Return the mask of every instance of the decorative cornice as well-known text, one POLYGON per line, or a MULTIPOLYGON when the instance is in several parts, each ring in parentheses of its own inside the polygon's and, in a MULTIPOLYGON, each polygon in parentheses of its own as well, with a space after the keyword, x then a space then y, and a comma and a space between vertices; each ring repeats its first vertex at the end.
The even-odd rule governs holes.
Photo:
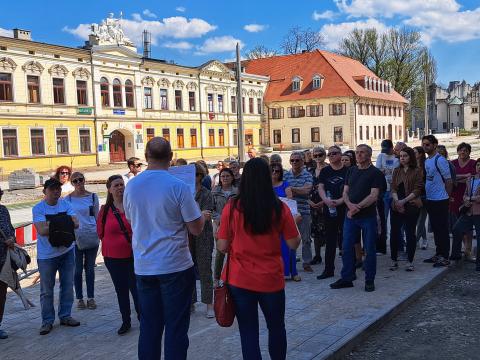
POLYGON ((0 70, 15 71, 17 64, 11 59, 6 57, 2 57, 1 59, 0 57, 0 70))
POLYGON ((90 72, 85 68, 83 67, 79 67, 72 72, 74 73, 72 73, 75 78, 88 80, 90 76, 90 72))
POLYGON ((170 86, 170 81, 166 78, 161 78, 158 82, 158 84, 160 87, 167 88, 170 86))
POLYGON ((141 81, 142 85, 146 86, 144 85, 153 86, 155 84, 155 80, 151 77, 149 76, 144 77, 141 81))
POLYGON ((22 68, 23 70, 28 73, 36 74, 40 75, 43 72, 44 68, 39 62, 34 61, 30 61, 26 63, 22 66, 22 68))
POLYGON ((57 64, 55 64, 48 70, 51 75, 54 76, 66 77, 69 71, 68 70, 65 66, 57 64))

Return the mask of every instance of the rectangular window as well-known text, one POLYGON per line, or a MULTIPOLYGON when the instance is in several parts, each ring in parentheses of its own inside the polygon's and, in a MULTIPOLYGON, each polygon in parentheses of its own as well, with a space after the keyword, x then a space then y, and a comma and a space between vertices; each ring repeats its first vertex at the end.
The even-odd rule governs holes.
POLYGON ((191 149, 192 148, 196 148, 197 146, 197 129, 190 129, 191 149))
POLYGON ((314 142, 320 142, 320 134, 319 127, 314 127, 312 128, 311 129, 311 141, 314 142))
POLYGON ((112 87, 113 91, 113 101, 114 107, 120 107, 121 109, 123 101, 122 100, 122 88, 121 84, 118 79, 114 79, 112 87))
POLYGON ((329 109, 330 107, 330 115, 331 115, 335 116, 346 115, 346 104, 344 103, 341 103, 337 104, 330 104, 329 109))
POLYGON ((472 107, 472 113, 477 114, 478 112, 478 107, 472 107))
POLYGON ((80 142, 80 152, 83 153, 91 153, 91 149, 90 130, 88 129, 81 129, 79 130, 80 142))
POLYGON ((390 105, 388 108, 388 115, 391 116, 392 116, 392 108, 390 105))
POLYGON ((148 142, 155 137, 155 129, 153 128, 147 128, 146 131, 147 142, 148 142))
POLYGON ((236 96, 231 96, 231 111, 232 113, 236 113, 237 109, 236 111, 236 96))
POLYGON ((304 106, 295 106, 287 108, 287 116, 290 118, 295 118, 304 117, 305 115, 305 111, 303 107, 304 106))
POLYGON ((374 131, 374 139, 377 139, 377 126, 375 126, 373 127, 374 131))
POLYGON ((166 140, 170 142, 170 130, 168 129, 162 129, 162 137, 166 140))
POLYGON ((27 85, 28 89, 29 103, 39 103, 40 101, 40 92, 39 94, 40 89, 39 78, 38 76, 28 75, 27 78, 27 85))
POLYGON ((64 79, 60 78, 53 78, 53 88, 54 104, 65 104, 64 91, 64 79))
POLYGON ((343 143, 343 128, 341 127, 334 127, 334 142, 337 143, 343 143))
POLYGON ((273 130, 273 134, 274 144, 281 144, 282 140, 281 139, 281 130, 273 130))
POLYGON ((369 130, 369 126, 366 126, 366 140, 369 140, 370 138, 369 130))
POLYGON ((270 108, 269 110, 270 114, 270 118, 273 119, 280 119, 284 118, 284 109, 282 108, 270 108))
POLYGON ((124 90, 125 90, 126 107, 129 108, 133 108, 134 106, 134 96, 133 83, 129 80, 127 80, 125 84, 124 90))
POLYGON ((245 113, 245 97, 242 97, 242 113, 245 113))
POLYGON ((209 129, 208 133, 209 137, 209 145, 210 147, 214 147, 215 145, 215 130, 213 129, 209 129))
POLYGON ((182 95, 182 91, 180 90, 175 90, 175 101, 176 109, 177 111, 181 111, 183 110, 182 95))
POLYGON ((168 110, 168 93, 167 89, 160 89, 160 94, 161 106, 161 110, 168 110))
POLYGON ((323 116, 323 105, 308 105, 306 109, 306 116, 309 117, 316 117, 323 116))
POLYGON ((359 126, 359 139, 362 140, 363 140, 363 127, 361 126, 359 126))
POLYGON ((219 146, 225 146, 224 135, 224 129, 220 129, 218 130, 219 142, 219 146))
POLYGON ((376 105, 372 105, 372 115, 376 115, 376 107, 377 109, 376 105))
POLYGON ((32 155, 45 155, 44 137, 44 133, 43 129, 32 129, 30 130, 31 142, 31 149, 32 155))
POLYGON ((473 121, 472 126, 474 128, 478 128, 478 121, 473 121))
POLYGON ((262 100, 261 98, 257 98, 257 112, 258 114, 262 114, 263 112, 262 100))
POLYGON ((190 91, 189 94, 189 110, 191 111, 195 111, 196 108, 195 103, 195 93, 194 91, 190 91))
POLYGON ((365 104, 359 104, 359 109, 358 113, 359 115, 363 115, 364 113, 364 109, 363 111, 364 105, 365 104))
POLYGON ((66 129, 56 129, 56 144, 57 154, 67 154, 69 153, 68 134, 68 130, 66 129))
POLYGON ((393 107, 393 114, 396 118, 397 114, 397 108, 395 107, 393 107))
POLYGON ((3 151, 3 156, 6 157, 11 157, 18 156, 18 149, 17 130, 15 129, 2 129, 3 151))
POLYGON ((223 95, 218 94, 220 95, 217 96, 218 106, 218 111, 219 113, 223 113, 224 112, 223 95))
POLYGON ((382 126, 382 139, 385 139, 385 126, 382 126))
POLYGON ((208 111, 208 112, 213 113, 214 111, 214 107, 213 94, 207 94, 208 111))
POLYGON ((178 128, 177 131, 177 148, 184 148, 184 130, 180 128, 178 128))
POLYGON ((299 128, 296 128, 292 129, 292 143, 300 143, 300 130, 299 128))
POLYGON ((370 106, 368 103, 366 106, 366 115, 370 115, 370 106))
POLYGON ((0 73, 0 101, 13 101, 12 82, 12 75, 7 73, 0 73))
POLYGON ((152 88, 150 87, 144 87, 144 108, 147 109, 152 109, 152 88))
POLYGON ((399 126, 399 134, 398 132, 399 136, 398 138, 401 140, 403 139, 402 128, 402 126, 399 126))
POLYGON ((76 81, 77 91, 77 104, 80 105, 87 105, 87 83, 86 81, 78 80, 76 81))
POLYGON ((253 98, 249 98, 249 113, 252 114, 254 113, 254 100, 253 98))
POLYGON ((233 142, 234 146, 238 146, 238 131, 237 129, 233 129, 233 142))

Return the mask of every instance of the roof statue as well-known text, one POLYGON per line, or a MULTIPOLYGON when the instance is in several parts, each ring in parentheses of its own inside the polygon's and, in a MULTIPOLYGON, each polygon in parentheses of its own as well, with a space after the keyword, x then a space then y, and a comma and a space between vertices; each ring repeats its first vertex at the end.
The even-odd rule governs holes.
POLYGON ((97 24, 95 23, 91 25, 90 43, 94 43, 98 45, 122 45, 131 47, 135 47, 133 43, 130 39, 126 37, 121 26, 122 14, 120 11, 120 18, 115 18, 113 13, 110 13, 107 19, 102 20, 101 24, 97 24))

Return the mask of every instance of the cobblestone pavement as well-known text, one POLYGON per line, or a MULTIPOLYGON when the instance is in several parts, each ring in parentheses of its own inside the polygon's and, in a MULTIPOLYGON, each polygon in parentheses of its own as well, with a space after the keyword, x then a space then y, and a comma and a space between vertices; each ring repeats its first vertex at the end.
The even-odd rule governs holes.
MULTIPOLYGON (((431 255, 431 250, 419 251, 416 271, 412 273, 401 270, 394 272, 387 270, 390 262, 387 256, 378 256, 377 289, 373 294, 364 292, 363 272, 358 272, 359 278, 352 289, 331 290, 328 285, 336 279, 316 280, 323 269, 323 264, 315 266, 313 275, 300 272, 302 279, 300 283, 288 282, 286 288, 286 325, 288 341, 288 359, 321 359, 326 357, 391 309, 429 282, 443 271, 421 263, 421 259, 431 255)), ((41 360, 54 359, 135 359, 138 336, 138 323, 134 320, 132 331, 122 338, 115 333, 121 322, 114 290, 109 276, 101 261, 96 269, 96 290, 97 310, 73 310, 73 316, 81 321, 81 326, 76 328, 60 328, 57 321, 51 334, 39 337, 38 332, 41 322, 39 306, 25 312, 15 294, 8 293, 5 319, 2 325, 9 333, 9 339, 0 341, 1 360, 18 360, 18 352, 22 351, 22 357, 41 360)), ((204 315, 205 305, 196 303, 196 311, 191 317, 189 359, 219 359, 224 360, 242 358, 237 324, 230 328, 220 328, 213 319, 206 319, 204 315)), ((39 285, 29 286, 32 280, 28 279, 24 285, 27 296, 37 304, 39 303, 39 285)), ((262 316, 260 342, 264 358, 268 358, 267 345, 268 333, 262 316)), ((336 267, 337 274, 341 267, 339 258, 336 267)))
POLYGON ((371 359, 393 359, 398 360, 409 359, 432 359, 441 360, 460 359, 465 360, 472 359, 480 359, 480 343, 477 338, 480 327, 480 273, 474 270, 475 265, 470 263, 463 263, 449 270, 447 275, 437 284, 423 294, 414 304, 394 318, 365 342, 356 348, 346 359, 350 360, 371 359))

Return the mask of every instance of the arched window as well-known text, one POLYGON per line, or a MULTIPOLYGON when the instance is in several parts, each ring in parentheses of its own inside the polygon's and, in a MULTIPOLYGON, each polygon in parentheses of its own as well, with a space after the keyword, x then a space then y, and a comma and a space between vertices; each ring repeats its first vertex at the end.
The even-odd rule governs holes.
POLYGON ((126 80, 125 85, 126 108, 133 108, 134 106, 134 91, 133 84, 131 80, 126 80))
POLYGON ((109 97, 109 83, 107 78, 103 77, 100 80, 101 99, 102 107, 108 107, 110 106, 109 97))
POLYGON ((114 79, 113 82, 113 99, 114 107, 122 107, 122 88, 121 83, 119 79, 114 79))

